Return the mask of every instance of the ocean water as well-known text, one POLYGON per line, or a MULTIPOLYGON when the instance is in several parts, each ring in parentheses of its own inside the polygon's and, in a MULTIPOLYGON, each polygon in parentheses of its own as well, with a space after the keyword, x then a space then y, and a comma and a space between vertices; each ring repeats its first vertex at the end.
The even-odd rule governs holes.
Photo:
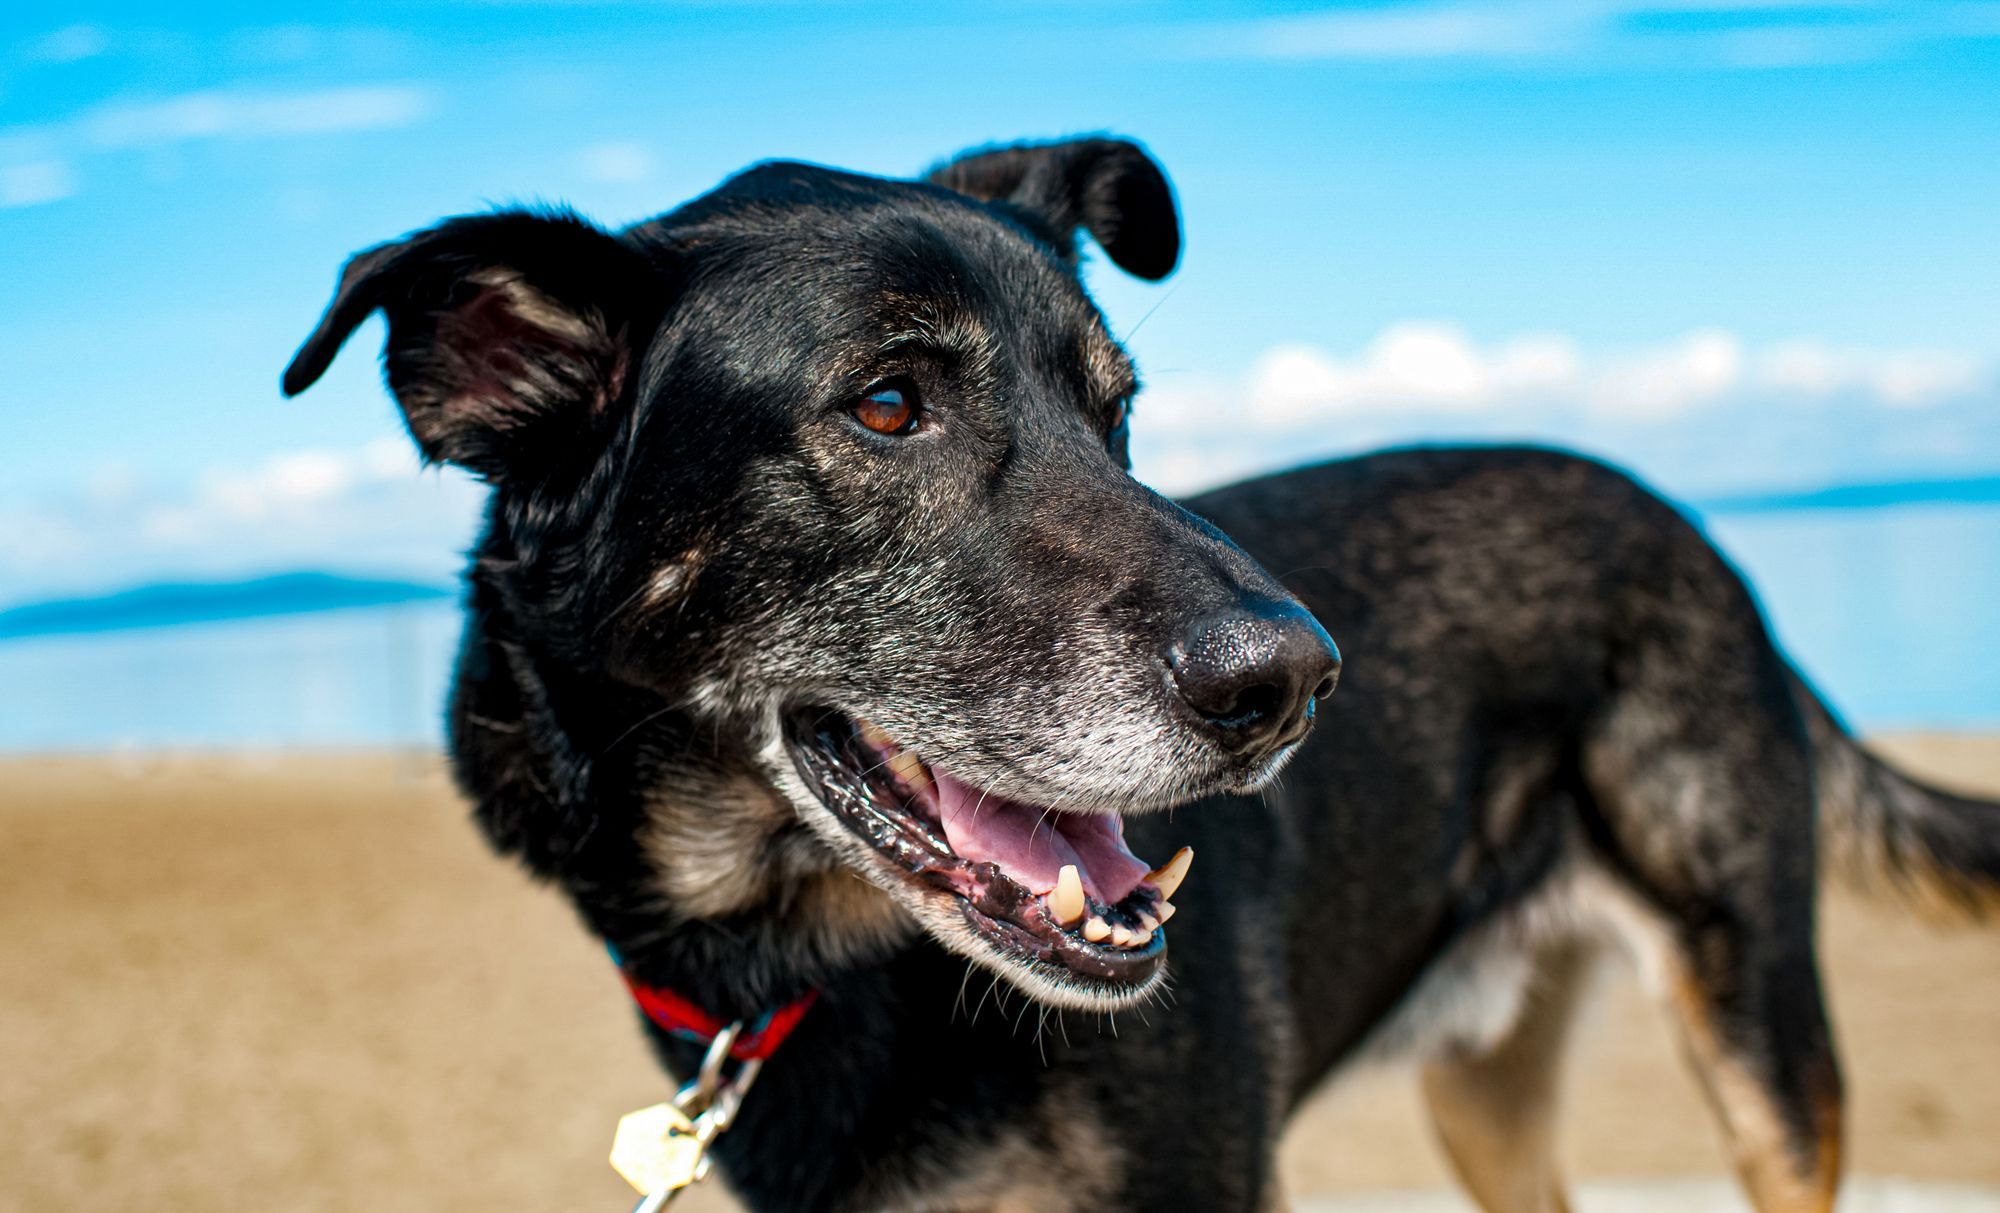
POLYGON ((456 651, 461 612, 453 602, 434 602, 0 642, 0 750, 14 751, 183 747, 246 748, 434 744, 441 739, 443 697, 456 651))
MULTIPOLYGON (((440 740, 443 698, 457 642, 459 608, 444 602, 0 642, 0 751, 179 747, 431 745, 440 740)), ((1781 643, 1853 724, 1866 729, 2000 727, 2000 506, 1931 504, 1860 510, 1815 510, 1729 515, 1706 523, 1709 533, 1751 578, 1781 643)))
POLYGON ((2000 727, 2000 504, 1912 505, 1878 509, 1759 513, 1721 517, 1705 524, 1709 534, 1750 578, 1779 643, 1851 724, 1865 729, 2000 727))

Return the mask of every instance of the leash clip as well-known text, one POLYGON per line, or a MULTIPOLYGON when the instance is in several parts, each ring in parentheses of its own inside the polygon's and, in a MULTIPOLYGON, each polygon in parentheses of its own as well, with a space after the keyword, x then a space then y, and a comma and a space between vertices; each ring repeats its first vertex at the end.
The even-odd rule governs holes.
POLYGON ((671 1101, 632 1112, 621 1118, 611 1152, 611 1165, 643 1196, 632 1213, 659 1213, 689 1187, 709 1176, 711 1165, 706 1153, 711 1143, 732 1124, 743 1100, 762 1068, 762 1057, 743 1060, 733 1074, 724 1073, 732 1050, 746 1025, 738 1020, 713 1036, 695 1078, 681 1087, 671 1101))

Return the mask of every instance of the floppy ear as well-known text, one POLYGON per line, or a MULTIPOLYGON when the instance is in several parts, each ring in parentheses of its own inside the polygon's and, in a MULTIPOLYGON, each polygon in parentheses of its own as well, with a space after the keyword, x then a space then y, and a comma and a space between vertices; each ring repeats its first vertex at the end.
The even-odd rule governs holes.
POLYGON ((1075 228, 1087 230, 1116 265, 1141 278, 1157 280, 1169 275, 1177 262, 1180 246, 1179 224, 1172 190, 1161 168, 1134 142, 1110 139, 1089 139, 1041 144, 1023 144, 969 152, 929 173, 929 181, 980 199, 1007 204, 1045 225, 1059 248, 1072 253, 1075 228))
POLYGON ((661 305, 660 272, 636 250, 575 216, 511 211, 453 219, 414 236, 360 253, 346 265, 329 308, 283 374, 284 394, 297 395, 318 380, 351 332, 379 307, 389 321, 384 373, 413 437, 428 460, 454 462, 490 479, 525 474, 558 458, 613 410, 631 379, 634 341, 650 331, 661 305))

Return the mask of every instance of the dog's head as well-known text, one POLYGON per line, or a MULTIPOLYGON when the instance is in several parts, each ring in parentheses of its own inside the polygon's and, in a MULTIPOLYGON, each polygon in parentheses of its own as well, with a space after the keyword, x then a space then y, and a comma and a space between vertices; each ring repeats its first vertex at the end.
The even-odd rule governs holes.
MULTIPOLYGON (((1142 997, 1162 979, 1169 901, 1186 857, 1137 859, 1124 845, 1121 817, 1268 781, 1305 735, 1339 665, 1332 642, 1298 603, 1226 537, 1131 478, 1125 449, 1135 374, 1076 275, 1079 228, 1120 267, 1151 280, 1171 272, 1180 250, 1174 200, 1160 169, 1133 143, 1088 140, 976 152, 915 181, 882 180, 788 162, 758 166, 662 219, 613 235, 569 216, 511 212, 458 219, 354 258, 326 315, 284 376, 288 394, 311 385, 355 326, 378 307, 388 315, 387 379, 424 454, 470 468, 495 486, 490 562, 502 570, 521 643, 570 676, 645 690, 748 767, 731 793, 656 807, 702 864, 771 864, 768 836, 718 857, 700 836, 738 837, 746 781, 771 833, 816 839, 796 866, 862 874, 943 943, 1052 1004, 1114 1008, 1142 997)), ((670 845, 658 849, 664 888, 695 881, 670 845)), ((778 895, 741 880, 742 897, 778 895)))

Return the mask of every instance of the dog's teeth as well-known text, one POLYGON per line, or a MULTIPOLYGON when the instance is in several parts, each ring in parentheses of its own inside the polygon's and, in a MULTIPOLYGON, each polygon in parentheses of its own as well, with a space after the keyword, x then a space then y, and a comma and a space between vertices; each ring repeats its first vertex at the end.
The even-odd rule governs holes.
POLYGON ((917 755, 902 748, 880 727, 863 718, 857 718, 856 725, 858 736, 871 747, 886 753, 884 763, 906 786, 923 793, 935 794, 935 783, 928 768, 917 755))
POLYGON ((1113 933, 1113 929, 1102 917, 1092 916, 1085 923, 1082 929, 1082 933, 1085 939, 1094 943, 1102 942, 1113 933))
POLYGON ((912 788, 926 793, 934 791, 934 784, 928 768, 916 755, 907 751, 897 750, 887 760, 887 764, 897 777, 912 788))
POLYGON ((1083 917, 1086 908, 1084 891, 1077 865, 1066 865, 1061 868, 1054 890, 1049 896, 1049 904, 1052 915, 1060 925, 1069 926, 1083 917))
POLYGON ((1163 901, 1171 897, 1178 889, 1187 875, 1192 859, 1192 848, 1183 846, 1166 864, 1148 874, 1147 878, 1158 890, 1163 901))
POLYGON ((1171 902, 1161 899, 1158 910, 1158 921, 1163 924, 1173 917, 1178 909, 1171 902))
POLYGON ((1154 933, 1153 928, 1147 928, 1133 934, 1128 946, 1136 947, 1143 947, 1152 940, 1154 933))
POLYGON ((1160 925, 1160 920, 1143 911, 1139 911, 1136 916, 1142 931, 1148 935, 1160 925))
POLYGON ((1128 928, 1122 925, 1115 925, 1111 927, 1110 936, 1111 943, 1116 947, 1125 947, 1132 943, 1135 937, 1134 933, 1128 928))
POLYGON ((857 729, 860 737, 872 746, 888 749, 895 749, 895 743, 880 727, 865 719, 857 719, 857 729))

